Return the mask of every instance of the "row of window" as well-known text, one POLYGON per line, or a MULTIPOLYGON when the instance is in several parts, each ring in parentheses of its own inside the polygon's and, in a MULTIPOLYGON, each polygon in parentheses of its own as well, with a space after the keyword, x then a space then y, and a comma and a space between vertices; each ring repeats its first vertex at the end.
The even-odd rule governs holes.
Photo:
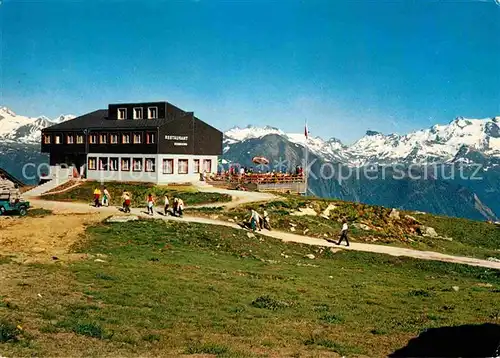
MULTIPOLYGON (((129 143, 138 144, 143 144, 143 133, 134 133, 132 134, 90 134, 88 137, 89 144, 131 144, 129 143)), ((60 134, 53 135, 45 134, 43 138, 43 144, 51 144, 53 139, 54 144, 62 144, 64 139, 64 144, 84 144, 84 136, 80 135, 68 134, 64 136, 60 134)), ((155 144, 155 133, 145 133, 145 144, 155 144)))
MULTIPOLYGON (((158 117, 158 108, 156 107, 148 107, 147 110, 147 118, 150 119, 157 119, 158 117)), ((133 108, 133 119, 144 119, 143 114, 143 108, 141 107, 136 107, 138 108, 133 108)), ((118 108, 117 112, 117 116, 118 120, 127 119, 127 108, 118 108)))
MULTIPOLYGON (((152 172, 156 172, 155 159, 153 158, 122 158, 119 161, 119 158, 95 157, 88 157, 88 170, 117 171, 127 171, 142 172, 140 171, 152 172)), ((189 159, 177 159, 177 170, 178 174, 188 174, 189 170, 189 159)), ((162 174, 174 174, 174 159, 163 159, 162 168, 162 174)), ((203 171, 207 172, 211 172, 212 166, 212 159, 203 159, 203 171)), ((200 173, 200 159, 193 159, 193 173, 200 173)))

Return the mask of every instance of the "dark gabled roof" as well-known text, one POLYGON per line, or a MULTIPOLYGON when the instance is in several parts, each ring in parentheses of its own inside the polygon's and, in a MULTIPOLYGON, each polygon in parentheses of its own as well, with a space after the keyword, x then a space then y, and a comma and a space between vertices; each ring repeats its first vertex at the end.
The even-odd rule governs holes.
POLYGON ((15 184, 16 184, 20 187, 24 187, 26 184, 21 181, 12 175, 2 168, 0 168, 0 176, 2 176, 6 178, 15 184))
POLYGON ((107 119, 108 115, 108 110, 102 109, 78 117, 74 119, 60 123, 44 129, 44 131, 74 130, 93 129, 123 129, 146 128, 157 128, 174 120, 173 118, 169 118, 133 120, 121 120, 107 119))

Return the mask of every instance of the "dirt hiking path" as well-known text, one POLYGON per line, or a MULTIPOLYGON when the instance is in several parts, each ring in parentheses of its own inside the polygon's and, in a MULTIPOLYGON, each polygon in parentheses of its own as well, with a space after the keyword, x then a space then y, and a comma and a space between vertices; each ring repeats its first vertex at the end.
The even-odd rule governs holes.
MULTIPOLYGON (((497 262, 466 257, 448 255, 430 251, 423 251, 380 245, 360 243, 351 243, 351 247, 338 246, 325 240, 306 236, 277 231, 270 231, 264 230, 259 232, 260 235, 275 238, 287 242, 294 242, 317 246, 341 248, 341 249, 385 254, 393 256, 402 256, 426 260, 432 260, 455 263, 488 268, 500 270, 500 263, 497 262)), ((55 202, 40 200, 30 200, 33 206, 42 208, 52 210, 56 213, 88 213, 105 215, 124 215, 115 207, 94 208, 88 204, 63 202, 55 202)), ((207 206, 221 206, 232 207, 246 203, 272 200, 277 198, 270 194, 257 193, 253 192, 235 192, 222 189, 207 188, 207 191, 226 193, 230 194, 235 198, 234 202, 226 203, 210 204, 207 206)), ((186 216, 180 218, 155 214, 154 218, 158 219, 214 225, 219 225, 233 228, 243 230, 238 224, 228 221, 216 220, 208 218, 191 216, 186 216)), ((147 213, 145 208, 133 208, 131 214, 141 217, 150 217, 147 213)))

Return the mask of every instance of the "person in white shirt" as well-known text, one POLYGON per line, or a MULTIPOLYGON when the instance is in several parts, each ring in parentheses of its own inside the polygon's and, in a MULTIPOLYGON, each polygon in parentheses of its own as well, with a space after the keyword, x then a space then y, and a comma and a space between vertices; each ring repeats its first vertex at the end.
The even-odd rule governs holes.
POLYGON ((103 194, 102 205, 105 206, 109 206, 109 201, 110 203, 111 198, 110 194, 106 187, 104 187, 103 194))
POLYGON ((251 208, 251 213, 250 222, 252 231, 254 231, 258 228, 259 232, 261 230, 260 225, 259 225, 261 217, 258 213, 258 212, 252 209, 251 208))
POLYGON ((349 247, 350 245, 348 239, 348 227, 347 220, 344 219, 343 221, 343 225, 341 230, 340 237, 339 241, 335 244, 340 245, 343 240, 347 241, 346 242, 346 246, 349 247))
POLYGON ((179 217, 182 217, 183 216, 184 204, 183 200, 180 198, 178 198, 177 209, 177 211, 179 215, 179 217))

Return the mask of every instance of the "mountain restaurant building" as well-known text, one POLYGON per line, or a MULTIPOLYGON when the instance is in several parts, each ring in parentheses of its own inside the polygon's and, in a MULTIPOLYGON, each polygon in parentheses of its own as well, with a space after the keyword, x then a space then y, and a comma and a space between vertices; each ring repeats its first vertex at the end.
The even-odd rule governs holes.
POLYGON ((50 174, 51 178, 76 177, 85 177, 90 180, 109 181, 124 181, 162 183, 191 182, 199 180, 201 173, 217 173, 218 156, 222 154, 223 133, 197 118, 193 112, 186 112, 167 102, 152 102, 150 103, 135 103, 109 104, 107 109, 101 109, 55 125, 42 130, 41 145, 42 152, 50 154, 50 174))

